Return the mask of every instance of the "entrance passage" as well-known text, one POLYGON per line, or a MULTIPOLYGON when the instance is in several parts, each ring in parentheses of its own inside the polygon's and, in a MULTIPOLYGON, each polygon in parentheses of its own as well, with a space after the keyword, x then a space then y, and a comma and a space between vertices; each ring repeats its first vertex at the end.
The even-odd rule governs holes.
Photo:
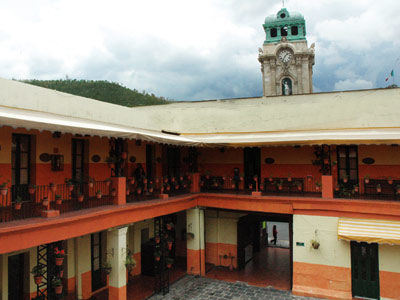
POLYGON ((356 242, 351 242, 351 252, 352 274, 352 291, 353 297, 362 297, 374 299, 379 299, 379 277, 378 254, 378 246, 376 243, 370 244, 364 242, 360 243, 356 242))
POLYGON ((277 289, 284 290, 291 290, 292 284, 292 215, 264 214, 242 212, 224 211, 220 210, 216 213, 212 210, 206 212, 206 249, 206 276, 211 278, 235 282, 240 281, 257 286, 271 286, 277 289), (229 234, 233 232, 232 224, 236 224, 236 245, 230 245, 225 243, 229 234), (273 229, 274 225, 277 229, 277 242, 271 242, 273 229), (214 240, 218 235, 221 239, 217 241, 214 240), (236 246, 237 251, 234 251, 232 246, 236 246), (218 224, 216 229, 214 224, 218 224), (219 233, 214 232, 213 228, 219 233), (227 251, 227 255, 223 254, 227 251))

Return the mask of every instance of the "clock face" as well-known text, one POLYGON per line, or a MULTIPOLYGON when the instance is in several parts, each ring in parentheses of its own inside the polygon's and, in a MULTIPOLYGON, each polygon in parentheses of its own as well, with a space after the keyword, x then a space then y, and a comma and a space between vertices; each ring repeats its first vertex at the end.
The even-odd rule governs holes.
POLYGON ((280 51, 279 55, 278 55, 280 60, 284 63, 289 63, 292 58, 292 53, 288 50, 285 49, 285 50, 280 51))

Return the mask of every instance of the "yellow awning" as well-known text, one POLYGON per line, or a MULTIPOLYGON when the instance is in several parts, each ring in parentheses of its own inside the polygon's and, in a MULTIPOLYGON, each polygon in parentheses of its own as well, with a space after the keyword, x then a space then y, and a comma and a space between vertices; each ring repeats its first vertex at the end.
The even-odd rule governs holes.
POLYGON ((400 222, 398 221, 375 220, 363 219, 357 219, 339 218, 338 227, 338 238, 343 240, 365 242, 371 243, 388 244, 393 244, 400 245, 400 222))

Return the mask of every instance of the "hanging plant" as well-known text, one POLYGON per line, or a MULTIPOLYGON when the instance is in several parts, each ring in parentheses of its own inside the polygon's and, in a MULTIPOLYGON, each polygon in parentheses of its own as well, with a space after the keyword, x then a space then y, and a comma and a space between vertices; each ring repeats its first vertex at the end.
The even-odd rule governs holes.
POLYGON ((319 242, 315 240, 311 240, 310 242, 313 249, 318 249, 320 247, 320 243, 319 242))
POLYGON ((31 195, 35 193, 36 185, 32 184, 30 184, 28 188, 29 195, 30 193, 31 195))
POLYGON ((364 177, 364 181, 367 185, 370 181, 370 179, 369 175, 365 175, 364 177))
POLYGON ((20 210, 22 206, 22 198, 21 196, 17 196, 15 200, 14 206, 15 210, 20 210))
POLYGON ((108 261, 104 262, 101 266, 101 270, 105 275, 109 275, 111 273, 112 269, 111 264, 108 261))
POLYGON ((42 266, 37 265, 33 267, 31 271, 31 274, 33 274, 35 283, 37 285, 41 284, 41 283, 43 279, 43 275, 44 271, 42 266))
POLYGON ((55 196, 55 200, 57 205, 61 205, 62 203, 62 199, 61 195, 57 194, 55 196))
POLYGON ((125 263, 126 269, 130 272, 135 268, 136 264, 136 262, 134 258, 133 259, 133 254, 131 250, 129 249, 127 249, 127 251, 125 263))

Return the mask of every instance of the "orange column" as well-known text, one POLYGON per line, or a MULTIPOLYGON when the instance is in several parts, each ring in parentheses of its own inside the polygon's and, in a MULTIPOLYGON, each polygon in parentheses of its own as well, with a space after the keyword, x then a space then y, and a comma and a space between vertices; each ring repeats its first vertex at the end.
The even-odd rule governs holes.
POLYGON ((322 198, 327 198, 332 199, 334 194, 333 193, 334 190, 333 185, 333 177, 330 175, 323 175, 322 178, 322 198))
POLYGON ((190 192, 193 193, 199 193, 200 191, 200 174, 198 173, 194 173, 190 176, 192 177, 192 182, 190 192))
POLYGON ((126 204, 126 177, 112 177, 112 184, 113 190, 114 188, 116 192, 116 196, 114 196, 113 203, 115 205, 121 205, 126 204))

